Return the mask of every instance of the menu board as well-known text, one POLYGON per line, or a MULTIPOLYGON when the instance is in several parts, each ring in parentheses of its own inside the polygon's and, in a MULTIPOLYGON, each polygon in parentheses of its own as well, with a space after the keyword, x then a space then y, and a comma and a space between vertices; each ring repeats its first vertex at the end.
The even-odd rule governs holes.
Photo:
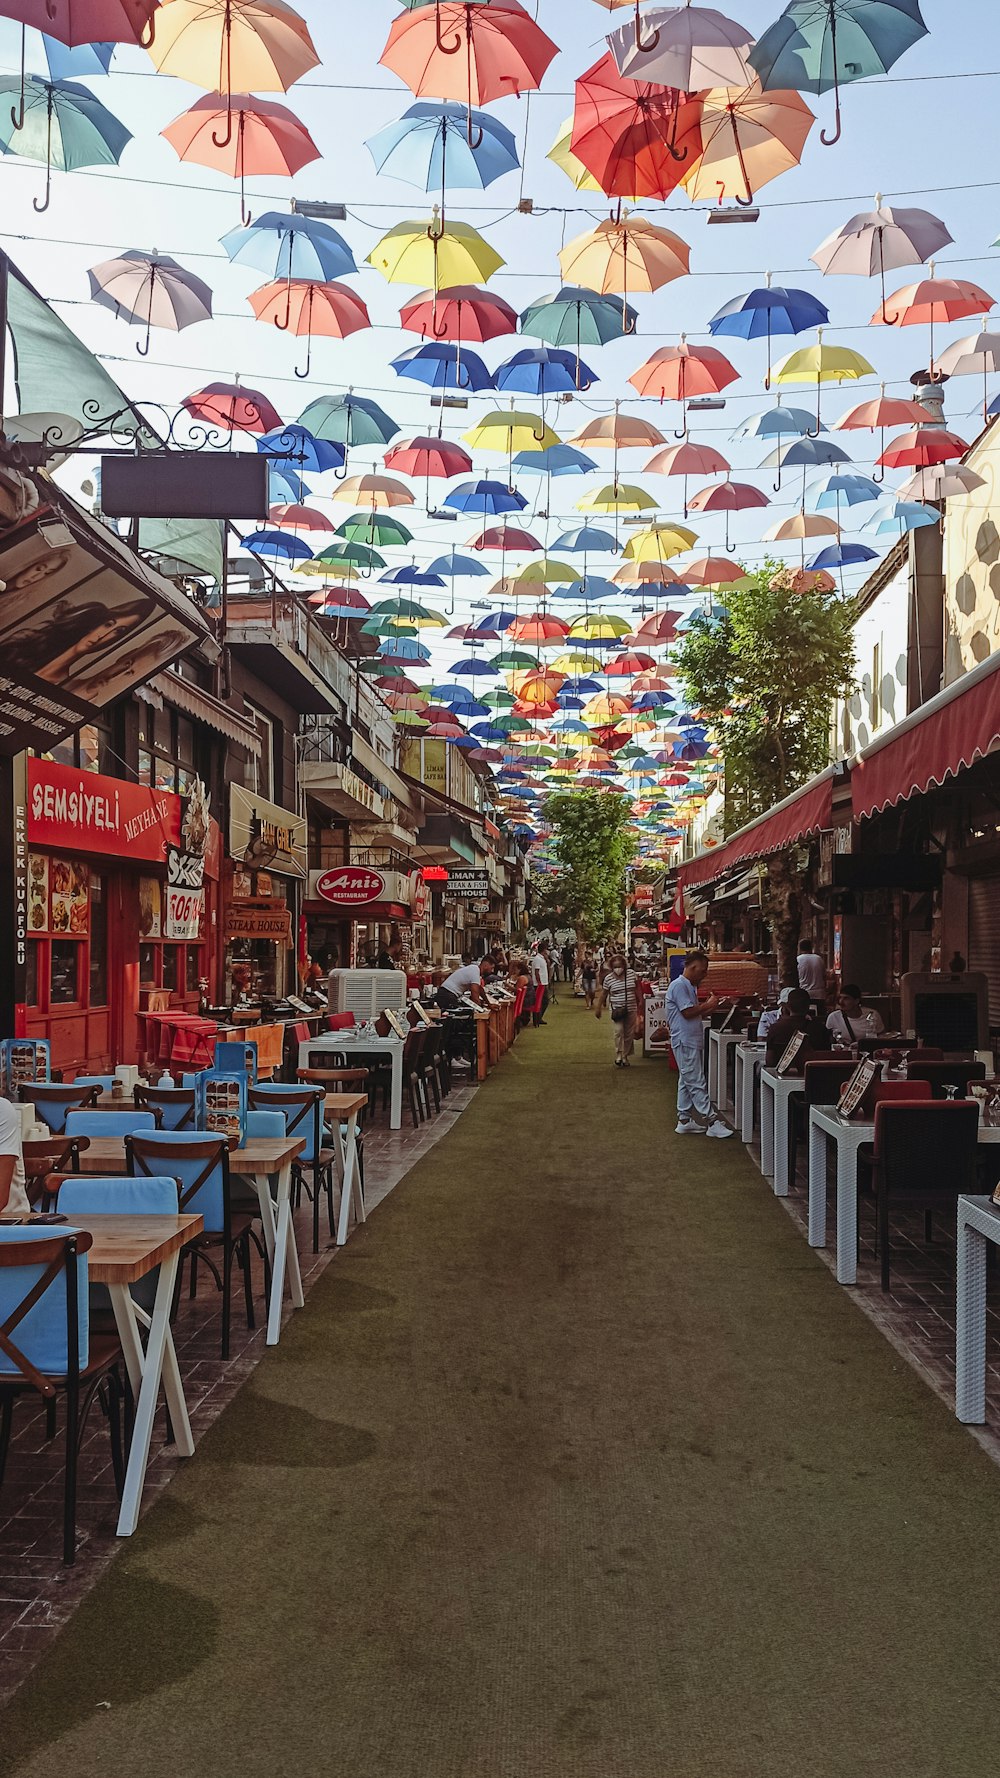
POLYGON ((799 1054, 806 1040, 806 1033, 801 1031, 795 1033, 789 1041, 776 1066, 776 1073, 781 1076, 786 1074, 799 1054))
POLYGON ((880 1072, 879 1064, 872 1058, 865 1058, 858 1065, 843 1087, 838 1103, 838 1112, 845 1117, 852 1115, 857 1110, 869 1088, 880 1072))
POLYGON ((405 1039, 408 1033, 408 1027, 406 1022, 397 1010, 386 1008, 383 1013, 396 1038, 405 1039))
MULTIPOLYGON (((78 860, 51 858, 49 862, 49 929, 52 934, 85 938, 89 929, 90 895, 90 870, 88 865, 78 860)), ((29 892, 29 927, 32 922, 29 892)))

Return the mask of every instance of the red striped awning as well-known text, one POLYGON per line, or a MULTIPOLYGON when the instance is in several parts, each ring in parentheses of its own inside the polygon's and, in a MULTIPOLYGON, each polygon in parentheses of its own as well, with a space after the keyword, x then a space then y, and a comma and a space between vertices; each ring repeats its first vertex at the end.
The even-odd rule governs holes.
POLYGON ((855 819, 863 819, 940 785, 1000 746, 1000 654, 995 654, 870 744, 853 764, 851 775, 852 808, 855 819))
POLYGON ((833 772, 829 769, 762 817, 740 830, 723 844, 681 865, 678 870, 679 881, 685 889, 712 882, 743 863, 773 854, 821 829, 832 826, 832 804, 833 772))

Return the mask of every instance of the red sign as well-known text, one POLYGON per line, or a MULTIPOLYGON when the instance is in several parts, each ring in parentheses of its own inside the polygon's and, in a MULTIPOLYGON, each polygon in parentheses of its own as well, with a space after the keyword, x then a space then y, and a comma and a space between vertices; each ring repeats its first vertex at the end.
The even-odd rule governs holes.
POLYGON ((68 851, 164 863, 168 846, 181 846, 182 800, 174 794, 29 757, 28 764, 28 844, 68 851))
POLYGON ((429 866, 423 868, 421 874, 425 883, 436 882, 447 882, 449 874, 447 868, 429 866))
POLYGON ((385 895, 386 879, 380 872, 363 866, 347 865, 329 870, 318 877, 315 883, 315 893, 323 900, 351 907, 363 907, 380 900, 385 895))

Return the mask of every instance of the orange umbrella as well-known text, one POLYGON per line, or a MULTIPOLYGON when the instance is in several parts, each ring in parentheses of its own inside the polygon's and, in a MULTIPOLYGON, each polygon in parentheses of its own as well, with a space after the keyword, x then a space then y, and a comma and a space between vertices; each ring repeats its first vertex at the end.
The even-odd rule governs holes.
POLYGON ((245 227, 251 220, 245 201, 245 176, 291 176, 322 155, 305 126, 286 106, 240 93, 226 96, 211 92, 160 131, 182 160, 219 170, 240 181, 241 219, 245 227), (236 115, 236 131, 226 128, 230 113, 236 115))
POLYGON ((162 0, 155 14, 155 32, 148 51, 157 69, 225 96, 227 119, 225 135, 214 144, 220 149, 229 146, 233 132, 233 94, 284 91, 320 62, 305 21, 283 0, 162 0))
POLYGON ((486 5, 470 0, 438 0, 405 11, 393 21, 379 62, 400 77, 416 96, 456 100, 469 107, 468 134, 472 141, 471 107, 537 88, 558 47, 518 4, 505 5, 499 0, 486 5))
POLYGON ((365 506, 381 510, 414 503, 414 496, 404 484, 396 478, 370 473, 364 473, 344 480, 334 491, 332 497, 339 501, 349 501, 356 506, 365 506))
POLYGON ((281 331, 289 330, 295 335, 309 337, 305 370, 294 369, 296 377, 305 379, 310 373, 313 335, 342 338, 371 326, 367 305, 355 292, 339 282, 318 283, 302 279, 273 281, 252 293, 247 299, 257 319, 272 324, 281 331))
POLYGON ((507 640, 538 646, 548 646, 561 641, 569 633, 569 625, 562 620, 544 613, 534 613, 514 618, 506 633, 507 640))
POLYGON ((649 422, 620 412, 616 406, 615 411, 588 422, 567 442, 585 447, 622 449, 645 447, 665 443, 663 434, 649 422))
POLYGON ((925 324, 929 327, 929 364, 934 367, 934 325, 985 313, 994 307, 994 299, 981 287, 969 281, 935 277, 935 266, 932 260, 928 267, 931 276, 888 295, 871 319, 871 324, 885 324, 898 327, 925 324))
POLYGON ((595 178, 601 191, 614 196, 667 198, 702 150, 700 99, 668 85, 655 85, 621 76, 613 54, 607 53, 575 82, 575 102, 570 151, 595 178))
POLYGON ((763 91, 757 79, 747 88, 720 87, 702 94, 702 123, 703 153, 682 182, 691 200, 716 199, 721 203, 730 197, 743 206, 752 204, 756 190, 799 162, 805 141, 816 118, 797 92, 786 90, 763 91))
POLYGON ((302 504, 281 504, 270 507, 268 515, 268 525, 275 528, 309 532, 331 532, 334 528, 332 521, 316 509, 302 504))
POLYGON ((745 569, 739 564, 725 557, 707 557, 696 560, 684 569, 684 580, 687 584, 710 587, 731 586, 746 579, 745 569))
POLYGON ((687 400, 692 397, 715 394, 737 379, 739 374, 726 357, 714 347, 689 347, 683 333, 678 345, 659 349, 628 379, 641 395, 678 400, 682 403, 684 422, 682 430, 674 433, 679 439, 687 436, 687 400))
POLYGON ((623 210, 620 216, 610 218, 570 242, 558 255, 564 283, 582 285, 603 294, 623 293, 623 323, 627 320, 625 299, 630 292, 652 292, 689 271, 690 249, 679 236, 623 210))

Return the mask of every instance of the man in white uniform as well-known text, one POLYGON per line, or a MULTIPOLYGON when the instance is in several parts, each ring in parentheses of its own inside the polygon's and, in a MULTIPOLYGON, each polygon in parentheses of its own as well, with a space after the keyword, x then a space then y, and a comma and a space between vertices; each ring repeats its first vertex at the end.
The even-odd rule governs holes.
POLYGON ((4 1099, 0 1099, 0 1213, 27 1215, 30 1207, 26 1192, 21 1140, 21 1117, 19 1107, 4 1099))
POLYGON ((811 1001, 822 1006, 826 999, 826 968, 822 957, 815 951, 811 940, 801 939, 797 961, 798 980, 799 986, 807 992, 811 1001))
POLYGON ((698 988, 708 971, 708 959, 701 953, 690 953, 686 960, 683 973, 672 982, 667 994, 667 1012, 672 1050, 679 1072, 677 1134, 705 1134, 718 1140, 733 1136, 733 1130, 719 1117, 710 1100, 704 1073, 704 1016, 716 1009, 719 1003, 715 995, 699 1002, 698 988))

